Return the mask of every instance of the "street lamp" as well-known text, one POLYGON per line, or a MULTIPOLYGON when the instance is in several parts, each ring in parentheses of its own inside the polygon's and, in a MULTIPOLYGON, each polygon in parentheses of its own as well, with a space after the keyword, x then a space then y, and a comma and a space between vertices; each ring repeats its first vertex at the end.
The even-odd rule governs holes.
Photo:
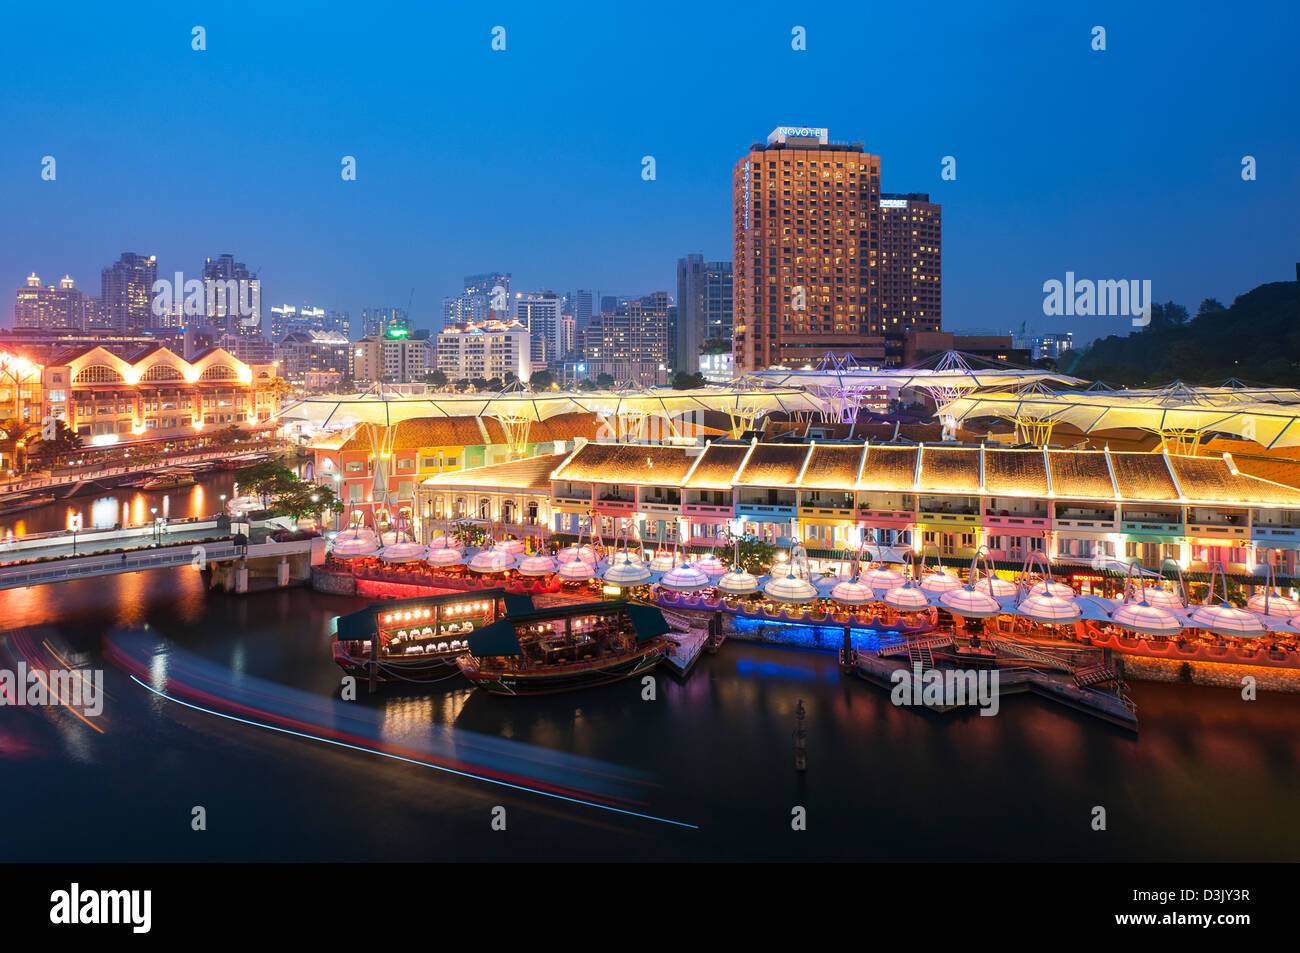
POLYGON ((154 542, 156 546, 159 543, 160 539, 158 528, 157 509, 156 507, 151 507, 150 511, 153 517, 154 542))

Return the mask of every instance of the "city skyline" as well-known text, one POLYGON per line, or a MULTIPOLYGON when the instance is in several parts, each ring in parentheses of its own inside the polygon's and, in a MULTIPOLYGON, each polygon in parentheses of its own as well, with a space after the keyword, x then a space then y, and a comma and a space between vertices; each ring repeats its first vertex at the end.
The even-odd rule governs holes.
POLYGON ((548 20, 526 9, 493 13, 509 30, 506 51, 489 50, 491 23, 463 13, 407 17, 407 38, 378 40, 384 24, 364 21, 343 32, 327 14, 308 23, 258 11, 206 19, 207 50, 190 50, 189 23, 172 14, 140 18, 136 37, 92 11, 55 44, 21 11, 4 49, 7 99, 8 142, 0 163, 11 187, 0 201, 9 221, 30 223, 0 239, 5 279, 16 289, 32 271, 93 291, 95 273, 124 250, 157 255, 162 274, 228 250, 261 277, 267 301, 313 301, 354 314, 375 303, 404 304, 412 286, 415 325, 436 330, 444 297, 455 294, 465 276, 493 267, 511 271, 516 289, 619 288, 638 294, 673 289, 676 259, 696 251, 712 262, 730 256, 730 166, 776 124, 812 122, 882 158, 882 191, 924 191, 946 208, 944 328, 1072 330, 1079 341, 1124 330, 1124 320, 1046 318, 1041 283, 1065 273, 1150 277, 1157 300, 1225 299, 1285 273, 1297 256, 1295 233, 1267 208, 1299 205, 1295 148, 1273 117, 1296 113, 1296 89, 1265 80, 1285 29, 1243 42, 1245 26, 1195 13, 1153 28, 1158 12, 1107 11, 1110 41, 1104 53, 1089 49, 1089 25, 1058 14, 986 17, 951 6, 942 17, 854 10, 832 20, 762 8, 743 25, 704 10, 682 20, 561 14, 548 20), (706 40, 715 54, 691 83, 721 83, 754 49, 804 72, 818 96, 776 85, 737 100, 721 117, 639 123, 635 114, 669 115, 685 81, 661 70, 632 74, 618 64, 695 48, 706 40), (905 75, 915 84, 907 96, 863 97, 834 79, 853 59, 852 37, 868 26, 879 36, 924 36, 926 60, 943 64, 927 75, 905 70, 916 44, 884 43, 873 49, 880 76, 905 75), (247 130, 232 143, 220 124, 197 120, 184 128, 191 148, 146 154, 126 147, 132 136, 159 137, 216 90, 243 102, 247 130), (115 60, 82 56, 87 44, 121 47, 124 58, 145 46, 168 83, 128 72, 120 95, 79 97, 115 60), (442 86, 439 110, 423 104, 430 79, 388 53, 435 37, 458 84, 442 86), (1159 70, 1165 50, 1182 49, 1197 35, 1215 36, 1216 57, 1235 81, 1227 86, 1200 72, 1159 70), (324 63, 348 61, 349 70, 313 70, 311 85, 271 54, 289 41, 310 46, 324 63), (1157 115, 1124 108, 1133 87, 1176 93, 1157 115), (590 51, 580 69, 556 68, 541 52, 557 43, 590 51), (455 130, 487 113, 508 135, 466 137, 455 130), (1199 118, 1206 102, 1233 104, 1211 129, 1199 118), (1240 234, 1249 222, 1252 243, 1211 243, 1210 234, 1240 234), (794 21, 807 27, 807 50, 790 49, 794 21), (340 158, 357 158, 357 181, 340 180, 340 158), (1245 154, 1259 161, 1256 181, 1240 177, 1245 154), (152 113, 120 106, 148 91, 152 113), (55 181, 40 178, 46 154, 58 162, 55 181), (941 179, 941 159, 956 158, 956 180, 941 179), (985 77, 980 91, 958 80, 973 70, 985 77), (655 180, 641 178, 646 155, 655 157, 655 180), (270 147, 282 139, 304 144, 297 152, 270 147), (466 221, 495 221, 502 227, 465 229, 466 221), (1089 114, 1088 132, 1070 133, 1089 114), (510 143, 529 142, 524 159, 510 143), (1176 146, 1180 162, 1161 159, 1176 146))

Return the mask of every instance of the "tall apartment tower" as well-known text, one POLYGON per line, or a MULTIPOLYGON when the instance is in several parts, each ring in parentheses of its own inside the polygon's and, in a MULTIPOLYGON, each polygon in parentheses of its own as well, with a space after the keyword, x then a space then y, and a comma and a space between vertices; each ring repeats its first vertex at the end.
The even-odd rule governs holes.
POLYGON ((532 359, 535 363, 561 361, 565 355, 561 332, 562 299, 553 292, 544 291, 536 293, 516 293, 514 299, 514 319, 530 331, 532 359))
POLYGON ((886 362, 896 366, 903 362, 904 338, 908 331, 941 331, 941 205, 930 202, 928 193, 897 194, 885 193, 880 196, 881 226, 881 310, 886 338, 886 362))
POLYGON ((229 334, 261 335, 260 283, 255 273, 251 273, 245 264, 234 260, 233 255, 223 254, 214 259, 206 258, 203 270, 207 323, 229 334))
POLYGON ((93 314, 93 299, 89 299, 75 286, 75 282, 67 274, 56 286, 42 286, 40 278, 33 272, 26 280, 24 286, 17 289, 14 312, 16 328, 33 328, 86 330, 89 316, 93 314))
POLYGON ((122 333, 144 331, 152 328, 154 324, 152 312, 153 286, 157 278, 156 256, 144 256, 124 252, 117 263, 101 271, 101 300, 107 327, 122 333))
POLYGON ((885 358, 885 335, 880 296, 880 158, 865 152, 862 144, 831 144, 826 128, 777 127, 763 144, 755 143, 733 169, 734 263, 734 356, 738 374, 778 364, 799 367, 816 362, 825 352, 851 356, 862 364, 881 365, 885 358))
POLYGON ((701 254, 689 254, 677 262, 677 314, 675 350, 677 369, 687 373, 699 372, 699 360, 706 342, 726 341, 730 347, 733 328, 733 272, 731 262, 705 262, 701 254))

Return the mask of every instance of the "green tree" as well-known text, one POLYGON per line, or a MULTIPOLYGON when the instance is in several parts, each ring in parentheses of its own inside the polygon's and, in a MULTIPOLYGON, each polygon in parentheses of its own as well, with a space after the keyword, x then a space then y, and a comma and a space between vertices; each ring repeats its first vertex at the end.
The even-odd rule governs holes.
POLYGON ((671 386, 676 390, 685 390, 699 388, 706 386, 706 381, 704 377, 701 373, 688 374, 684 372, 679 371, 676 375, 671 386))
POLYGON ((613 387, 615 382, 614 378, 610 374, 601 372, 596 378, 596 385, 597 389, 609 389, 613 387))
POLYGON ((448 382, 447 376, 442 370, 434 369, 426 374, 425 379, 425 383, 432 387, 439 388, 445 387, 448 382))
POLYGON ((338 499, 332 488, 302 480, 278 484, 270 503, 269 508, 274 515, 290 517, 296 522, 301 519, 316 516, 325 512, 342 513, 345 507, 342 501, 338 499))
POLYGON ((593 381, 588 378, 578 382, 577 387, 578 391, 593 391, 598 389, 598 385, 593 381))
POLYGON ((1207 298, 1202 300, 1197 312, 1197 318, 1207 315, 1214 314, 1226 311, 1224 305, 1215 298, 1207 298))
POLYGON ((45 439, 41 430, 36 430, 34 439, 27 440, 27 447, 29 458, 43 467, 54 465, 60 457, 79 451, 82 447, 82 437, 60 419, 55 419, 53 433, 50 439, 45 439))
POLYGON ((270 499, 299 481, 294 471, 279 460, 268 460, 235 471, 234 478, 241 491, 257 496, 265 507, 269 507, 270 499))
POLYGON ((555 382, 554 376, 547 370, 540 370, 533 373, 529 380, 529 386, 534 391, 542 391, 549 390, 555 382))
POLYGON ((740 536, 738 558, 741 569, 756 576, 769 573, 775 558, 775 546, 752 535, 740 536))

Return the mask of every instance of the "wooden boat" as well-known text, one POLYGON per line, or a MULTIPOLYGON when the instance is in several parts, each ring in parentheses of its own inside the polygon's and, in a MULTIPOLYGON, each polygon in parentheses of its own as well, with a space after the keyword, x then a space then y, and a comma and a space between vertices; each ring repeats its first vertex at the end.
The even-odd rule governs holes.
POLYGON ((37 497, 22 497, 0 504, 0 511, 6 514, 20 512, 41 507, 57 501, 54 496, 39 496, 37 497))
POLYGON ((139 484, 139 488, 145 491, 153 491, 173 489, 191 485, 196 482, 193 473, 171 472, 164 472, 139 484))
POLYGON ((429 681, 455 673, 455 659, 467 652, 469 635, 505 616, 508 609, 519 612, 533 609, 532 599, 498 588, 449 593, 375 603, 334 620, 333 660, 348 674, 384 682, 414 682, 429 681))
POLYGON ((611 683, 653 670, 665 656, 670 643, 664 637, 670 627, 658 607, 624 601, 562 605, 511 614, 470 635, 468 652, 455 659, 460 671, 474 685, 497 695, 528 695, 556 693, 611 683))

